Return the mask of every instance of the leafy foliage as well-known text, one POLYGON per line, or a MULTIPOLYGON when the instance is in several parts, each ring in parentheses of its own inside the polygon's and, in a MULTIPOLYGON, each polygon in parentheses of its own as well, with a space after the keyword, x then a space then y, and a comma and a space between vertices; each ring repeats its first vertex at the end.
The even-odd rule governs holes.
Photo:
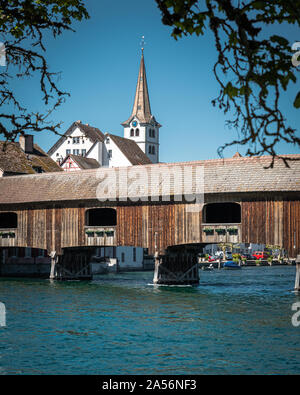
POLYGON ((58 134, 59 124, 54 125, 47 121, 49 114, 56 108, 63 103, 68 93, 61 90, 57 85, 58 73, 50 72, 45 53, 44 34, 52 34, 55 38, 67 30, 73 30, 71 26, 74 21, 80 21, 89 17, 82 0, 0 0, 0 41, 4 41, 7 61, 7 65, 4 71, 0 70, 0 134, 4 135, 7 140, 14 140, 19 133, 23 134, 27 131, 38 131, 49 130, 58 134), (20 79, 29 78, 35 75, 38 76, 43 102, 47 108, 46 113, 34 113, 28 110, 18 97, 10 83, 13 79, 20 79))
MULTIPOLYGON (((287 23, 300 26, 300 0, 268 0, 264 1, 248 0, 156 0, 158 6, 162 13, 162 20, 164 24, 173 27, 172 35, 176 40, 184 35, 204 35, 206 30, 210 29, 213 33, 218 54, 218 58, 213 70, 220 87, 219 95, 212 103, 226 113, 233 111, 233 119, 227 121, 228 126, 237 129, 239 138, 219 148, 219 153, 221 157, 225 148, 237 144, 248 146, 247 155, 260 155, 266 153, 272 155, 273 159, 271 166, 273 166, 276 155, 276 145, 281 141, 300 146, 300 140, 296 134, 296 130, 289 126, 280 108, 280 96, 288 87, 290 83, 295 83, 297 69, 292 66, 291 59, 292 55, 289 41, 284 37, 275 34, 267 36, 265 26, 287 23)), ((294 108, 300 108, 300 91, 294 102, 294 108)), ((283 157, 284 161, 288 167, 288 160, 283 157)))

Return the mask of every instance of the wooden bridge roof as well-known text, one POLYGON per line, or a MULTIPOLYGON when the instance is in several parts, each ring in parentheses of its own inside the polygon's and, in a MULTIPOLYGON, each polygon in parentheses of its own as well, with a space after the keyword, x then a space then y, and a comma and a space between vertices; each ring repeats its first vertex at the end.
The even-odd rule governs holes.
MULTIPOLYGON (((0 204, 10 204, 40 202, 54 202, 88 200, 97 200, 96 189, 103 188, 105 184, 112 188, 112 181, 107 182, 109 176, 117 178, 117 198, 133 197, 136 189, 133 179, 137 171, 143 171, 142 177, 145 188, 137 192, 135 197, 150 196, 164 196, 163 188, 165 184, 165 179, 156 185, 152 178, 159 173, 166 175, 170 171, 180 171, 194 174, 193 182, 188 181, 188 176, 181 177, 181 184, 186 183, 186 188, 183 193, 195 193, 197 170, 204 168, 204 190, 205 194, 222 193, 230 193, 269 192, 300 191, 300 155, 289 155, 294 161, 290 162, 290 168, 287 168, 281 160, 276 160, 273 168, 265 169, 271 163, 271 157, 254 157, 250 158, 240 157, 235 158, 164 164, 155 164, 122 168, 104 168, 85 170, 78 172, 64 172, 8 177, 0 178, 0 204), (126 183, 125 174, 131 178, 130 182, 126 183), (150 181, 148 185, 147 181, 148 177, 150 181)), ((175 195, 178 188, 178 181, 175 185, 171 176, 171 195, 175 195)))

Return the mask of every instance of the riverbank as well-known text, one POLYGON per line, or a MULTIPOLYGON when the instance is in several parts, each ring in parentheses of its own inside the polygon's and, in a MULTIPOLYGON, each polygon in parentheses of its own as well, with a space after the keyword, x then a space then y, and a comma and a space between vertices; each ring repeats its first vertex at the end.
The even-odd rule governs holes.
MULTIPOLYGON (((276 266, 282 266, 280 267, 289 266, 295 266, 296 264, 295 259, 291 259, 289 260, 285 260, 281 261, 277 260, 273 260, 272 262, 268 262, 267 260, 261 260, 258 262, 254 260, 250 260, 243 262, 241 262, 241 267, 256 267, 271 266, 269 267, 276 266)), ((212 265, 215 269, 219 267, 219 262, 217 261, 210 262, 206 261, 201 261, 203 262, 199 262, 199 267, 202 268, 206 268, 212 265)), ((222 267, 222 263, 221 261, 221 265, 222 267)))

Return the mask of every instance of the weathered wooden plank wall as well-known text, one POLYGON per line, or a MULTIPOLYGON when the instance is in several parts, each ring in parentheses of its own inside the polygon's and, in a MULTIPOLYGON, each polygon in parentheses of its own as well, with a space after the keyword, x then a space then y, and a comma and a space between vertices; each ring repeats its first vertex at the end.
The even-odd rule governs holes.
MULTIPOLYGON (((186 203, 164 203, 127 205, 123 204, 114 207, 117 211, 117 220, 115 245, 126 246, 141 246, 149 249, 149 253, 154 253, 155 239, 157 233, 157 245, 159 252, 163 252, 168 246, 193 243, 200 243, 206 240, 202 230, 202 212, 188 212, 186 203)), ((82 246, 87 245, 87 237, 85 233, 85 211, 90 208, 101 207, 100 203, 84 207, 80 204, 72 206, 68 205, 57 207, 52 206, 44 207, 27 207, 14 210, 0 208, 0 211, 15 211, 18 215, 18 228, 14 241, 10 240, 9 245, 46 249, 50 252, 55 249, 59 254, 62 248, 82 246)), ((239 238, 239 242, 277 244, 286 248, 291 256, 297 255, 300 251, 300 199, 282 200, 280 196, 272 199, 267 198, 245 201, 241 201, 241 213, 242 217, 239 238)), ((0 239, 0 247, 7 245, 7 239, 0 239)))

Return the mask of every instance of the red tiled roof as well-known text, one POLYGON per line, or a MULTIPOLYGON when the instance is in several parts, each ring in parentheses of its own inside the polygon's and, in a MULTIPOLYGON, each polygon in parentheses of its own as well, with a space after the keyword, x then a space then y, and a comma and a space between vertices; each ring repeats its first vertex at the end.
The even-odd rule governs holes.
POLYGON ((79 168, 83 170, 86 169, 92 169, 99 168, 100 166, 99 162, 96 159, 88 158, 78 155, 69 154, 63 161, 60 165, 61 167, 65 161, 69 158, 70 158, 75 161, 75 162, 79 167, 79 168))

